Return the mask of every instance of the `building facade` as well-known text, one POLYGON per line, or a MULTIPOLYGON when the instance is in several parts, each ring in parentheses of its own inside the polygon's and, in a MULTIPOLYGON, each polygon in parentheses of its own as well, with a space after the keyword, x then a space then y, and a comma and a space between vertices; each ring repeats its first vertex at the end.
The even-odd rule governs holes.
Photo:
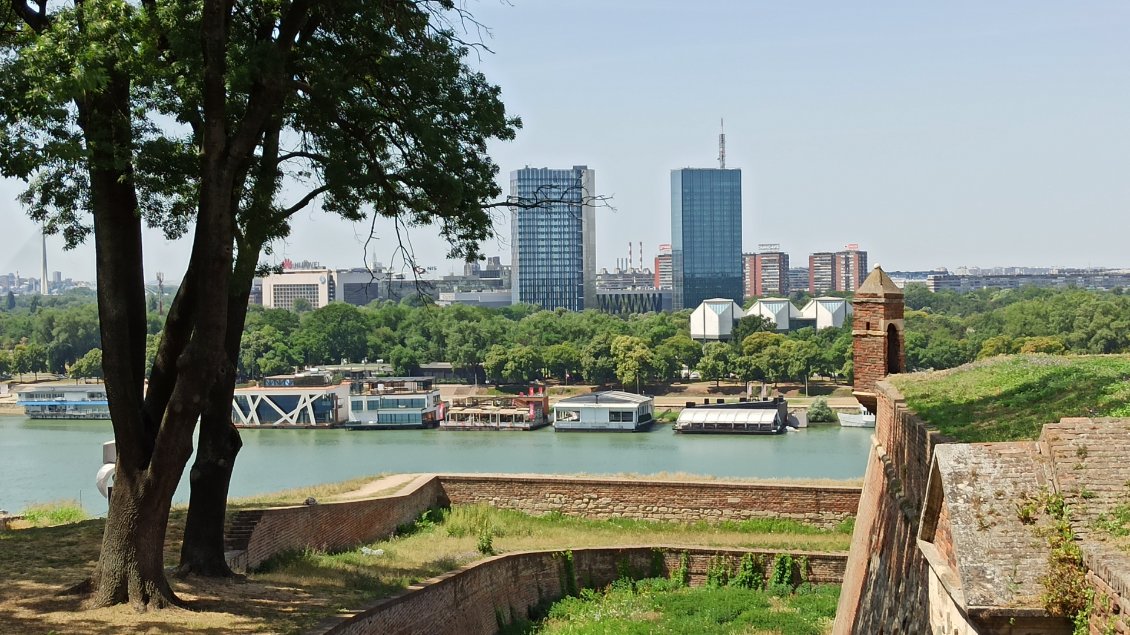
POLYGON ((788 254, 781 252, 778 245, 762 245, 759 253, 750 255, 749 260, 751 267, 747 284, 747 297, 787 296, 790 290, 789 267, 789 258, 788 254))
POLYGON ((659 253, 656 257, 654 270, 655 274, 655 280, 654 285, 656 289, 669 290, 673 288, 672 265, 672 250, 670 244, 661 244, 659 247, 659 253))
POLYGON ((868 274, 868 263, 867 252, 859 250, 855 245, 849 245, 846 250, 834 253, 834 291, 853 292, 857 290, 868 274))
POLYGON ((808 280, 808 290, 810 294, 817 295, 835 289, 835 254, 831 252, 816 252, 809 255, 808 280))
POLYGON ((301 299, 308 303, 312 310, 325 306, 336 299, 336 285, 333 271, 327 268, 294 268, 262 277, 262 303, 264 307, 269 308, 293 310, 295 301, 301 299))
POLYGON ((595 172, 585 166, 575 166, 571 169, 525 168, 511 172, 511 199, 533 207, 511 206, 512 298, 514 303, 532 303, 547 309, 563 308, 576 311, 596 306, 595 290, 596 258, 594 197, 595 193, 595 172))
POLYGON ((697 306, 709 298, 728 298, 740 303, 743 299, 743 279, 741 253, 742 232, 741 169, 709 168, 684 168, 671 171, 672 282, 674 310, 697 306))

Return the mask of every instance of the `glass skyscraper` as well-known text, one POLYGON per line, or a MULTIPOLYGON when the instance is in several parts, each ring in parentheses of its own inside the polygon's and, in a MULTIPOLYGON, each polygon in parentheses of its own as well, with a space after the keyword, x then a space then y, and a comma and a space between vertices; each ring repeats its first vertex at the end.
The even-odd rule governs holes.
POLYGON ((671 200, 673 305, 675 310, 697 307, 704 299, 727 298, 739 303, 743 301, 741 169, 709 168, 684 168, 671 171, 671 200))
POLYGON ((595 172, 584 166, 575 166, 570 169, 527 168, 511 171, 511 200, 535 207, 511 206, 512 298, 515 303, 533 303, 547 309, 563 308, 576 311, 595 307, 595 278, 596 262, 594 197, 595 193, 595 172))

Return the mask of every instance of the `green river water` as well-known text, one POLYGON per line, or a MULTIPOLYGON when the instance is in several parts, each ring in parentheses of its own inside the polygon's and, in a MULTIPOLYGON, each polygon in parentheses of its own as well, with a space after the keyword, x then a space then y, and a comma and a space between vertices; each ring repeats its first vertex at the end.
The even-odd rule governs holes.
MULTIPOLYGON (((432 472, 591 474, 681 472, 701 475, 766 478, 861 478, 865 468, 872 430, 821 426, 775 436, 677 435, 666 424, 646 433, 555 433, 550 427, 530 432, 287 430, 242 430, 244 446, 237 460, 229 494, 237 497, 379 473, 432 472)), ((32 503, 69 499, 80 500, 89 513, 103 515, 107 506, 94 485, 95 474, 101 464, 101 443, 113 439, 109 421, 52 421, 0 416, 0 508, 16 513, 32 503)), ((187 502, 187 475, 176 495, 176 502, 187 502)))

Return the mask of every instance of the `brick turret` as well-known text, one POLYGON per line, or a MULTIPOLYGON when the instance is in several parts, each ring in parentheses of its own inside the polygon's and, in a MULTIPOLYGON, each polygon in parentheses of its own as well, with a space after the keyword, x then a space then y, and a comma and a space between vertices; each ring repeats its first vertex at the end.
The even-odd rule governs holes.
POLYGON ((905 372, 904 317, 904 293, 877 264, 855 294, 853 302, 853 355, 854 377, 853 394, 861 404, 872 412, 876 411, 875 384, 888 375, 905 372))

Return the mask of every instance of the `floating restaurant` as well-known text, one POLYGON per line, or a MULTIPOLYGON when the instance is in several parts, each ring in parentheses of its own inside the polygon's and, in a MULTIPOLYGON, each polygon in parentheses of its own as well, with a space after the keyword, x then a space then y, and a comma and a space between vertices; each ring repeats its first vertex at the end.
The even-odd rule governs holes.
POLYGON ((717 403, 713 405, 696 405, 689 401, 680 414, 674 427, 674 432, 689 434, 779 434, 785 432, 788 424, 787 401, 780 396, 770 400, 754 401, 742 401, 735 403, 717 403))
POLYGON ((554 431, 586 431, 631 432, 649 429, 653 423, 653 398, 621 391, 602 391, 570 397, 557 402, 554 406, 554 431))
POLYGON ((549 425, 549 405, 548 396, 544 392, 536 395, 521 395, 513 397, 467 397, 454 399, 440 424, 440 428, 446 430, 532 430, 549 425))
POLYGON ((232 421, 237 427, 281 426, 300 427, 328 427, 348 421, 349 382, 334 384, 330 372, 308 371, 299 374, 264 377, 258 385, 237 388, 233 394, 232 421))
POLYGON ((357 430, 414 429, 437 427, 444 416, 444 404, 440 398, 440 391, 434 387, 434 381, 432 377, 417 376, 413 377, 369 377, 353 381, 350 389, 348 422, 345 427, 357 430))
POLYGON ((26 416, 35 419, 110 420, 105 384, 36 384, 24 386, 17 390, 17 405, 24 407, 26 416))

